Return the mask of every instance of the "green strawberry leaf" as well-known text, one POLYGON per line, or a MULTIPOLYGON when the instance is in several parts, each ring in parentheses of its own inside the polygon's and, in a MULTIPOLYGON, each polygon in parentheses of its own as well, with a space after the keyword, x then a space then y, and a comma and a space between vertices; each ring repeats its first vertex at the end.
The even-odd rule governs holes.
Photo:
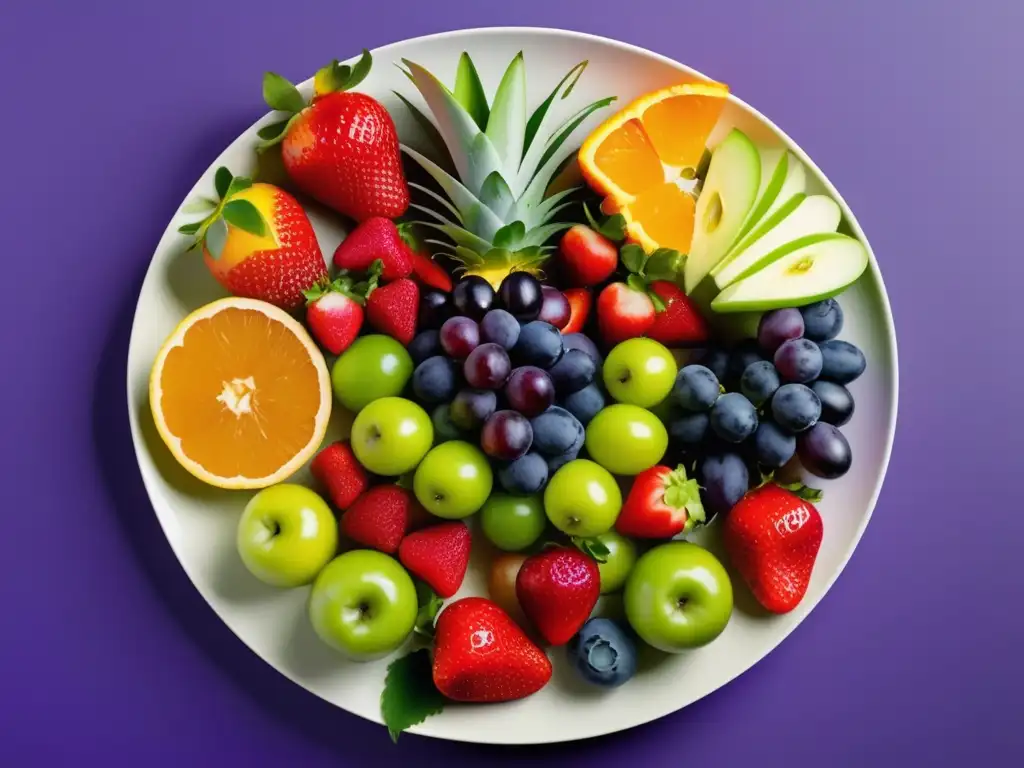
POLYGON ((647 294, 654 306, 656 312, 659 313, 664 312, 667 308, 663 300, 652 290, 648 290, 647 294))
POLYGON ((243 177, 234 177, 231 181, 224 198, 230 198, 234 195, 252 186, 252 182, 249 178, 243 177))
POLYGON ((626 219, 620 214, 613 214, 612 216, 606 217, 602 223, 598 223, 591 213, 588 206, 584 203, 583 206, 586 218, 591 228, 610 240, 615 241, 621 241, 625 239, 626 235, 626 219))
POLYGON ((433 683, 431 662, 429 650, 424 648, 412 652, 392 662, 388 667, 385 682, 380 701, 382 717, 392 739, 395 743, 403 731, 422 722, 428 717, 442 712, 446 700, 433 683))
POLYGON ((354 88, 362 82, 370 72, 372 65, 372 57, 370 53, 367 49, 363 49, 361 57, 357 63, 353 66, 349 75, 344 85, 344 90, 350 90, 354 88))
POLYGON ((800 482, 787 483, 789 484, 775 483, 782 488, 791 492, 795 495, 804 500, 814 503, 820 502, 823 498, 823 491, 807 486, 800 482))
POLYGON ((606 563, 610 552, 607 546, 597 538, 587 538, 573 537, 572 542, 577 548, 600 564, 606 563))
POLYGON ((434 620, 443 605, 443 599, 436 594, 429 586, 417 580, 416 587, 419 607, 414 627, 414 631, 418 634, 428 638, 434 638, 434 620))
POLYGON ((210 224, 207 229, 204 236, 204 244, 206 249, 214 260, 219 260, 222 254, 228 235, 227 224, 222 216, 217 216, 210 224))
POLYGON ((231 183, 233 176, 229 169, 225 167, 219 167, 216 172, 214 181, 216 193, 220 199, 223 199, 227 193, 231 183))
POLYGON ((202 225, 202 222, 196 222, 183 225, 178 228, 178 232, 185 235, 193 235, 199 230, 202 225))
POLYGON ((664 281, 675 282, 682 272, 685 258, 679 251, 667 248, 659 248, 650 255, 644 267, 645 275, 649 282, 658 281, 664 281))
POLYGON ((620 252, 621 260, 626 269, 635 275, 642 275, 647 259, 647 255, 641 246, 634 244, 628 244, 622 248, 620 252))
POLYGON ((315 89, 318 94, 331 93, 345 89, 345 85, 351 74, 351 68, 346 65, 341 65, 336 59, 316 73, 315 78, 315 89))
POLYGON ((307 104, 295 86, 285 78, 273 72, 265 72, 263 80, 263 94, 266 104, 275 110, 291 113, 297 113, 303 110, 307 104))
POLYGON ((647 294, 647 287, 643 278, 639 275, 635 274, 630 274, 626 281, 627 285, 632 289, 647 294))
POLYGON ((181 213, 192 214, 207 213, 213 210, 219 203, 215 200, 204 197, 198 197, 182 206, 181 213))
POLYGON ((223 213, 224 218, 227 222, 236 227, 257 236, 263 236, 266 231, 265 222, 256 207, 250 202, 246 200, 231 200, 224 206, 223 213))
POLYGON ((259 129, 257 133, 260 139, 266 141, 270 141, 282 137, 291 120, 286 120, 267 125, 259 129))

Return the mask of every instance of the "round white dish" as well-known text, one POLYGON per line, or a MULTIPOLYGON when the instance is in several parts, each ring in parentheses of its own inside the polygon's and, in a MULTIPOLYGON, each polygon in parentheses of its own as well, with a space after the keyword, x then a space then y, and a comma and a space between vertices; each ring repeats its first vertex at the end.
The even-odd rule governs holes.
MULTIPOLYGON (((890 459, 899 393, 896 342, 890 306, 874 254, 868 272, 841 297, 847 320, 842 337, 862 347, 868 359, 867 372, 850 387, 858 403, 854 419, 843 428, 855 454, 851 471, 839 480, 824 483, 825 499, 819 506, 825 525, 824 539, 807 595, 795 612, 774 618, 754 609, 742 586, 737 586, 737 606, 726 632, 706 648, 680 655, 644 654, 636 679, 611 692, 595 691, 576 679, 561 648, 550 650, 556 671, 550 685, 526 700, 500 705, 454 705, 411 731, 423 735, 472 742, 518 744, 565 741, 596 736, 642 724, 682 708, 722 686, 755 664, 781 642, 819 602, 843 569, 870 519, 890 459)), ((351 713, 380 723, 379 699, 388 660, 362 664, 348 662, 317 639, 306 616, 307 587, 283 592, 260 584, 246 571, 235 550, 235 526, 250 493, 217 490, 202 485, 179 467, 158 437, 149 410, 147 387, 150 368, 161 343, 189 311, 224 294, 176 228, 192 218, 177 213, 156 248, 142 287, 132 329, 127 372, 128 409, 138 461, 154 510, 179 561, 199 592, 239 638, 270 665, 302 687, 351 713)), ((452 83, 459 52, 470 52, 488 92, 492 94, 508 62, 520 49, 525 55, 530 103, 539 103, 561 75, 582 59, 590 61, 571 98, 553 106, 565 114, 595 99, 616 94, 618 102, 592 116, 577 135, 581 138, 615 109, 644 92, 705 75, 644 49, 584 34, 532 28, 497 28, 446 33, 396 43, 373 51, 375 64, 360 89, 380 99, 392 111, 402 139, 415 144, 416 126, 391 90, 415 97, 415 90, 393 63, 407 57, 425 66, 444 82, 452 83)), ((731 95, 719 128, 739 127, 759 142, 785 145, 803 160, 815 181, 840 204, 850 233, 868 243, 847 204, 804 152, 760 113, 731 95)), ((238 175, 255 171, 256 130, 270 120, 267 115, 233 142, 200 178, 185 200, 212 192, 214 169, 224 164, 238 175)), ((460 595, 483 594, 488 550, 480 535, 474 537, 475 555, 460 595)), ((337 220, 317 209, 309 211, 327 258, 345 233, 337 220)), ((698 540, 715 550, 714 526, 698 540)), ((338 417, 327 439, 340 435, 347 427, 338 417)), ((305 469, 297 477, 299 482, 310 479, 305 469)), ((308 95, 310 81, 299 88, 308 95)))

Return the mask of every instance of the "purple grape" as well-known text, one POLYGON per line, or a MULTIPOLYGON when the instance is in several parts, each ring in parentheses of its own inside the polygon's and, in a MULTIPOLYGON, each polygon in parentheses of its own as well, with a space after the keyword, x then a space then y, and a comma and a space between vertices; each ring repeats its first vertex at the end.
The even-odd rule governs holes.
POLYGON ((826 479, 835 479, 845 474, 852 464, 852 453, 848 441, 834 425, 820 422, 797 437, 797 453, 804 468, 816 476, 826 479))
POLYGON ((585 387, 595 380, 597 369, 597 362, 582 350, 570 350, 564 354, 558 362, 550 369, 549 373, 554 384, 559 397, 564 397, 585 387))
POLYGON ((434 289, 428 288, 422 291, 419 302, 418 325, 419 329, 437 329, 452 315, 451 294, 434 289))
POLYGON ((443 350, 451 357, 457 359, 465 359, 480 343, 480 336, 479 327, 473 319, 463 316, 456 316, 445 321, 440 330, 440 343, 443 350))
POLYGON ((511 364, 508 354, 503 347, 494 343, 485 343, 475 348, 466 359, 463 368, 464 377, 470 386, 479 389, 498 389, 504 385, 511 371, 511 364))
POLYGON ((818 396, 821 403, 821 415, 820 420, 838 427, 848 423, 853 415, 855 408, 855 402, 850 392, 845 386, 829 381, 819 379, 811 385, 812 391, 818 396))
POLYGON ((864 353, 853 344, 842 340, 834 339, 818 343, 823 362, 820 374, 822 378, 841 384, 847 384, 858 378, 864 371, 866 367, 866 359, 864 353))
POLYGON ((763 353, 769 356, 774 355, 781 344, 788 340, 801 338, 804 334, 804 319, 800 311, 795 308, 786 308, 768 312, 763 315, 760 320, 757 334, 758 342, 763 353))
POLYGON ((504 278, 499 288, 499 295, 504 308, 522 322, 528 322, 536 319, 540 312, 542 304, 542 286, 536 278, 526 272, 513 272, 504 278))
POLYGON ((743 496, 749 488, 749 471, 742 458, 736 454, 727 453, 719 456, 708 456, 702 463, 700 469, 700 482, 705 509, 713 516, 731 509, 743 496))
POLYGON ((712 371, 718 381, 725 381, 728 375, 729 353, 723 349, 717 348, 708 348, 696 356, 691 361, 692 363, 702 365, 712 371))
POLYGON ((481 447, 488 456, 501 461, 513 461, 527 453, 533 441, 533 431, 529 421, 522 415, 512 410, 503 410, 494 412, 486 421, 481 432, 481 447))
POLYGON ((588 336, 582 333, 575 333, 562 336, 563 346, 566 352, 573 349, 578 349, 590 355, 598 366, 602 365, 603 359, 597 346, 588 336))
POLYGON ((605 396, 598 384, 595 382, 569 395, 561 400, 559 404, 571 413, 585 426, 605 407, 606 401, 605 396))
POLYGON ((486 342, 500 344, 505 350, 511 350, 519 338, 520 330, 520 324, 510 313, 501 309, 492 309, 484 317, 480 324, 481 339, 486 342))
POLYGON ((844 319, 843 311, 836 299, 831 298, 804 307, 800 310, 804 321, 806 337, 814 341, 824 341, 835 338, 842 330, 844 319))
POLYGON ((549 323, 559 329, 563 328, 569 321, 571 314, 571 308, 568 301, 562 292, 551 286, 542 286, 542 302, 538 319, 549 323))
POLYGON ((407 348, 413 363, 417 365, 430 357, 442 354, 442 350, 440 345, 439 334, 438 330, 426 330, 420 332, 409 344, 407 348))
POLYGON ((420 403, 433 404, 448 402, 455 392, 458 385, 458 376, 455 364, 449 359, 440 355, 436 355, 426 359, 417 366, 413 372, 411 388, 416 398, 420 403))
POLYGON ((547 483, 549 475, 548 465, 544 458, 539 453, 529 452, 523 456, 500 468, 497 475, 499 484, 507 493, 524 495, 536 493, 542 490, 547 483))
POLYGON ((755 339, 748 338, 741 341, 730 351, 725 384, 730 387, 738 385, 740 378, 748 366, 763 359, 758 343, 755 339))
POLYGON ((542 321, 532 321, 522 327, 519 338, 510 354, 517 365, 531 365, 549 369, 557 362, 564 352, 562 337, 557 328, 550 324, 542 321))
POLYGON ((529 418, 540 414, 547 410, 553 403, 555 398, 555 389, 553 381, 547 372, 534 366, 523 366, 512 371, 505 386, 505 394, 510 406, 517 411, 529 418))
POLYGON ((711 409, 719 397, 720 393, 720 383, 713 371, 702 365, 693 364, 685 366, 678 373, 671 393, 674 403, 685 411, 694 412, 705 412, 711 409))
POLYGON ((731 443, 741 443, 754 433, 758 425, 758 419, 755 407, 743 394, 736 392, 731 392, 718 397, 710 411, 710 424, 715 433, 724 440, 731 443))
POLYGON ((796 451, 796 440, 794 436, 771 421, 763 421, 759 425, 753 439, 755 456, 757 461, 761 466, 772 469, 780 468, 790 460, 796 451))
POLYGON ((814 342, 807 339, 800 338, 786 341, 776 351, 774 357, 774 364, 781 378, 789 382, 806 383, 814 380, 822 373, 823 357, 821 349, 814 342))
POLYGON ((558 406, 553 406, 545 412, 535 417, 531 421, 534 433, 534 445, 537 451, 549 457, 554 457, 563 455, 572 450, 578 450, 582 447, 585 436, 585 430, 582 424, 568 411, 558 406))
POLYGON ((771 401, 771 412, 775 422, 785 429, 792 433, 799 433, 813 426, 820 418, 822 406, 818 396, 806 385, 796 383, 785 384, 777 390, 771 401))
POLYGON ((495 393, 489 390, 462 389, 456 394, 449 407, 449 416, 453 424, 460 429, 469 431, 477 429, 481 425, 497 410, 497 399, 495 393))
POLYGON ((495 300, 495 292, 492 286, 483 278, 475 275, 470 275, 460 280, 454 287, 452 294, 452 301, 457 312, 476 320, 481 320, 491 308, 495 300))
POLYGON ((768 361, 759 361, 747 367, 740 379, 740 390, 755 406, 759 407, 768 401, 781 384, 778 373, 774 365, 768 361))

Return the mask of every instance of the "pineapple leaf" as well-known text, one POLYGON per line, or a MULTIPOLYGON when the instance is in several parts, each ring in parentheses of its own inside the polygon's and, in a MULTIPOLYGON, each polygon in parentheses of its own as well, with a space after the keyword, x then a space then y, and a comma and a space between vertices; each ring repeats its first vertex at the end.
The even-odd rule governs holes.
POLYGON ((561 94, 562 99, 569 96, 573 88, 587 66, 589 62, 583 61, 574 66, 555 87, 547 99, 538 106, 527 122, 524 139, 523 154, 524 159, 540 129, 551 105, 562 90, 564 85, 565 89, 561 94))
MULTIPOLYGON (((545 199, 533 209, 534 218, 537 223, 545 223, 552 218, 555 212, 565 207, 559 204, 568 196, 579 189, 578 187, 563 190, 552 195, 545 199)), ((517 210, 517 213, 525 213, 525 212, 517 210)))
POLYGON ((493 247, 501 249, 516 249, 523 240, 526 235, 526 228, 523 222, 516 220, 498 230, 493 239, 493 247))
POLYGON ((461 218, 466 227, 481 237, 488 239, 504 224, 490 209, 483 205, 464 185, 421 154, 403 144, 402 149, 436 180, 459 212, 461 218))
POLYGON ((511 191, 500 171, 494 171, 485 179, 481 188, 480 201, 489 208, 498 216, 506 220, 508 215, 516 204, 511 191))
POLYGON ((464 183, 479 199, 485 181, 496 169, 500 169, 501 165, 495 148, 486 134, 478 133, 468 148, 467 158, 468 162, 468 175, 464 174, 460 175, 464 183))
POLYGON ((434 123, 416 106, 410 102, 407 98, 397 91, 392 92, 402 101, 412 115, 416 123, 425 134, 441 165, 448 172, 454 170, 454 163, 441 135, 434 123))
POLYGON ((520 247, 533 246, 542 246, 551 236, 568 229, 573 225, 569 222, 560 222, 541 226, 531 230, 523 239, 520 243, 520 247))
POLYGON ((423 221, 423 225, 442 232, 454 241, 457 246, 470 249, 476 252, 484 253, 491 247, 491 243, 460 227, 449 224, 440 224, 427 221, 423 221))
POLYGON ((474 250, 460 246, 457 246, 455 250, 455 258, 465 264, 470 266, 475 265, 482 265, 484 262, 484 258, 474 250))
POLYGON ((489 117, 489 109, 486 96, 473 61, 467 52, 463 52, 459 60, 454 89, 454 97, 467 111, 481 130, 485 130, 487 126, 489 117))
POLYGON ((512 179, 518 170, 522 157, 527 118, 526 113, 526 79, 523 55, 521 51, 513 58, 506 70, 497 90, 486 129, 486 134, 504 164, 505 173, 512 179))
POLYGON ((462 223, 461 214, 447 199, 428 188, 417 183, 412 182, 408 182, 408 186, 430 197, 441 205, 451 214, 453 219, 458 223, 462 223))
MULTIPOLYGON (((441 224, 445 224, 454 226, 458 226, 457 222, 452 221, 442 214, 426 206, 415 203, 411 203, 409 207, 418 210, 428 215, 441 224)), ((418 223, 430 223, 429 219, 418 223)))
POLYGON ((454 249, 451 243, 435 239, 425 239, 424 243, 433 246, 432 251, 435 255, 439 253, 453 257, 455 256, 454 249))
POLYGON ((504 223, 488 208, 479 202, 468 209, 464 214, 465 228, 471 232, 487 241, 492 241, 494 236, 504 223))

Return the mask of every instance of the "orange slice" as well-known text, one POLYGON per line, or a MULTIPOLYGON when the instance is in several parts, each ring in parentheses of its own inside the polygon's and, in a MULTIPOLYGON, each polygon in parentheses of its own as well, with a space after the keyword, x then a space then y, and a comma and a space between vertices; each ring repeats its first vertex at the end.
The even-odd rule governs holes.
POLYGON ((285 480, 307 461, 321 444, 328 424, 332 400, 330 378, 324 358, 301 324, 280 308, 259 300, 231 297, 210 303, 185 317, 158 352, 150 377, 150 405, 158 432, 179 463, 198 479, 220 488, 262 488, 285 480))
POLYGON ((727 85, 713 82, 690 82, 669 87, 642 96, 608 119, 585 140, 579 152, 579 165, 589 185, 607 198, 601 208, 607 213, 620 212, 626 219, 629 239, 640 244, 649 251, 662 246, 688 252, 693 227, 695 171, 704 153, 707 141, 719 118, 728 93, 727 85))

